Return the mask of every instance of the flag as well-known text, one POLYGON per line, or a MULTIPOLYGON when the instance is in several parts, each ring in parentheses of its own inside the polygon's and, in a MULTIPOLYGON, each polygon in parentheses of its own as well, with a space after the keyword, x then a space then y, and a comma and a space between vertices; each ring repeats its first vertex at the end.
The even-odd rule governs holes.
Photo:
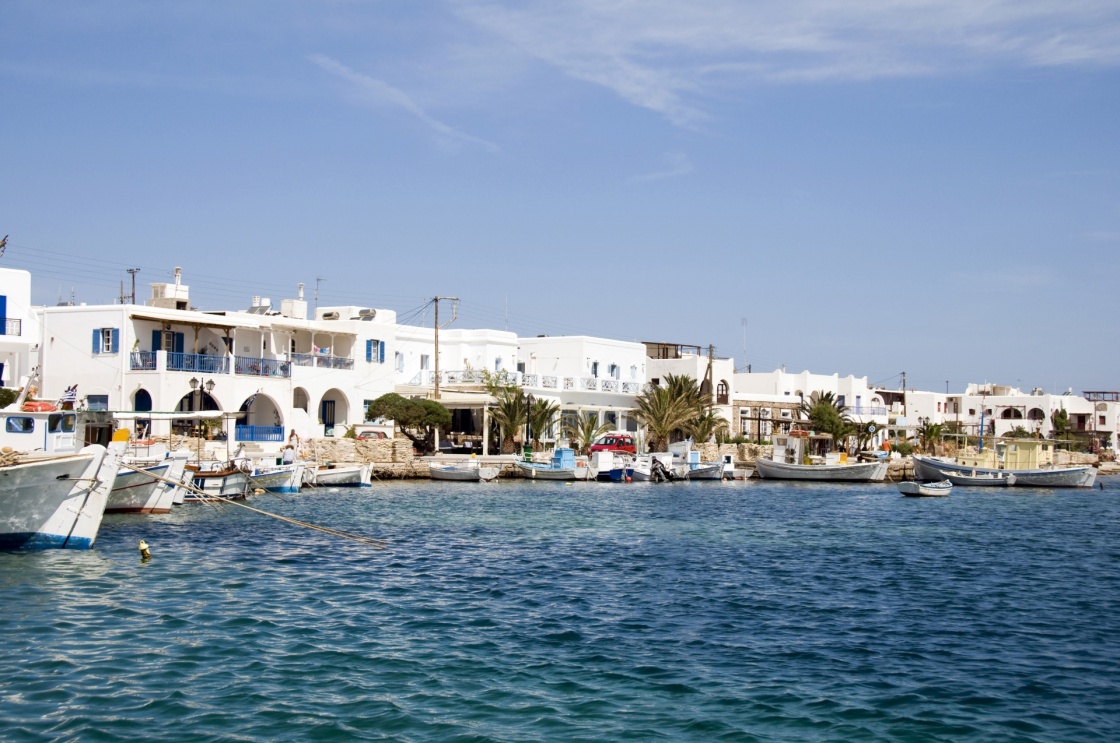
POLYGON ((68 387, 56 403, 60 406, 65 403, 76 403, 77 399, 76 389, 78 385, 73 385, 72 387, 68 387))

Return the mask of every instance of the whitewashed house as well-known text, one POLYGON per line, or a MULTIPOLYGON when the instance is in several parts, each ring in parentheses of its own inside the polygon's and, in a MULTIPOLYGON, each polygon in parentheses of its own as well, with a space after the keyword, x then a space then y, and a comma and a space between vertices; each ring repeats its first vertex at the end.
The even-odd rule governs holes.
POLYGON ((283 442, 294 432, 301 437, 342 435, 347 427, 364 421, 363 402, 393 389, 393 375, 384 359, 395 338, 395 312, 356 307, 320 308, 315 319, 309 319, 302 294, 274 309, 268 300, 255 297, 246 311, 201 311, 190 308, 189 291, 177 269, 174 283, 152 285, 152 297, 146 305, 61 306, 41 308, 43 389, 47 398, 77 383, 79 407, 123 414, 117 417, 135 421, 137 434, 201 433, 198 417, 175 414, 205 411, 223 411, 221 430, 209 432, 232 441, 283 442))
POLYGON ((39 336, 38 317, 31 304, 31 274, 23 270, 0 268, 0 387, 19 388, 38 361, 37 356, 39 336))

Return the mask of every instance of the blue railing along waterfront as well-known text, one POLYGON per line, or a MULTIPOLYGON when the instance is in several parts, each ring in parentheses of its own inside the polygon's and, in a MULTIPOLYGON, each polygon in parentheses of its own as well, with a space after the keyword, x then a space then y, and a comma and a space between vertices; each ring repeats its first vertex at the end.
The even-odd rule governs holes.
POLYGON ((271 426, 237 425, 235 428, 235 440, 247 442, 284 442, 284 426, 271 426))

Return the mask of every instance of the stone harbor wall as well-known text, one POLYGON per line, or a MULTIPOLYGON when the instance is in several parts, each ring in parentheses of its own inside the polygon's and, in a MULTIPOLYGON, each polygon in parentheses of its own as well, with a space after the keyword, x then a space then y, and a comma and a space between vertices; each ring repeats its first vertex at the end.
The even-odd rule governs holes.
POLYGON ((365 441, 343 438, 310 439, 301 443, 300 458, 324 462, 393 464, 410 465, 414 463, 415 456, 411 441, 405 438, 379 439, 365 441))

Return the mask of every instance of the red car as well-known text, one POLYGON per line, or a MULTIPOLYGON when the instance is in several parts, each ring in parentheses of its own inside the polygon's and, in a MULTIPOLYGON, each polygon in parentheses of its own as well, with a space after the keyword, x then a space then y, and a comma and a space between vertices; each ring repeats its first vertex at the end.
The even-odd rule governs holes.
POLYGON ((376 440, 389 438, 383 431, 366 430, 357 435, 357 440, 376 440))
POLYGON ((621 433, 608 433, 595 440, 590 449, 591 452, 600 451, 614 451, 632 454, 636 454, 636 447, 634 438, 631 434, 621 433))

